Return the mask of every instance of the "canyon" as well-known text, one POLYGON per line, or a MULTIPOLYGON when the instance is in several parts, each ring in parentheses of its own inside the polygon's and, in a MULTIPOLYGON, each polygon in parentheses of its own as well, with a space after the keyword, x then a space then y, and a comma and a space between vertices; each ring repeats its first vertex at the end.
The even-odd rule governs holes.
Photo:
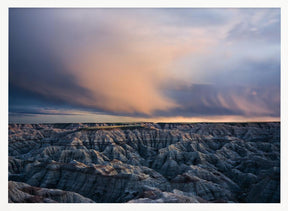
POLYGON ((9 180, 8 190, 10 203, 141 203, 280 203, 280 122, 218 123, 156 123, 144 122, 142 123, 79 123, 47 124, 9 124, 9 162, 8 166, 9 180))

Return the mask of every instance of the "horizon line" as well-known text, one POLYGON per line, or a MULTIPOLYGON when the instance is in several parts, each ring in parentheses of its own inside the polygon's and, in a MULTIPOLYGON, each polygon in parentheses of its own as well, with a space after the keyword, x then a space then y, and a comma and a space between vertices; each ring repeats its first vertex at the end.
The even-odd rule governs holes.
POLYGON ((269 121, 262 120, 258 121, 203 121, 185 122, 180 122, 156 121, 140 121, 122 122, 47 122, 29 123, 24 123, 12 122, 8 122, 9 126, 11 124, 24 124, 22 125, 29 124, 119 124, 144 123, 163 124, 163 123, 170 124, 185 124, 204 123, 281 123, 281 120, 277 121, 269 121))

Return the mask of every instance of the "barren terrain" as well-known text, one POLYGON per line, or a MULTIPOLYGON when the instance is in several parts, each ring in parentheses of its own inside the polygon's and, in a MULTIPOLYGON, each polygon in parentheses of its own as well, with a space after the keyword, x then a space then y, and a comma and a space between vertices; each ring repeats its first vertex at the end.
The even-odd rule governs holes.
POLYGON ((93 124, 9 124, 9 202, 96 203, 183 203, 228 202, 280 202, 280 122, 271 122, 269 123, 169 123, 93 124))

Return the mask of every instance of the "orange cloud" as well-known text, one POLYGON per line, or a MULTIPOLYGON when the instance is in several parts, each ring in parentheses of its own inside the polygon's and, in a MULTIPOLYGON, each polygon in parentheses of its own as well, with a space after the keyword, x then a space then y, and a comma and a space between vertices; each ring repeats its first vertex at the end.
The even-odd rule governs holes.
POLYGON ((158 110, 164 111, 181 106, 163 94, 163 90, 167 84, 175 80, 171 70, 173 64, 181 57, 192 53, 204 51, 206 46, 212 42, 206 39, 203 31, 195 29, 183 29, 168 27, 154 25, 152 22, 141 20, 134 21, 130 18, 121 16, 114 24, 110 21, 104 21, 106 37, 102 35, 101 39, 97 37, 97 33, 92 30, 91 34, 81 33, 78 36, 90 41, 77 49, 78 53, 72 53, 70 57, 66 60, 69 70, 78 80, 79 85, 91 91, 93 97, 81 102, 87 106, 99 108, 103 110, 112 112, 139 113, 151 115, 158 110))

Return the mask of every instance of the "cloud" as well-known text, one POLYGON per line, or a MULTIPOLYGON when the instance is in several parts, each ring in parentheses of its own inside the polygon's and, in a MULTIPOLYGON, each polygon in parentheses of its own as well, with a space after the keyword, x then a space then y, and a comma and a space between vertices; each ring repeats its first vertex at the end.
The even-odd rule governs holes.
MULTIPOLYGON (((21 57, 22 62, 12 60, 11 83, 27 90, 49 98, 110 112, 139 113, 151 115, 158 110, 167 110, 180 106, 163 94, 163 89, 169 80, 174 80, 169 72, 169 66, 178 58, 188 53, 202 51, 209 42, 205 37, 203 31, 187 29, 180 30, 176 27, 154 24, 150 19, 144 16, 132 17, 120 10, 97 10, 93 11, 79 10, 44 10, 41 15, 32 13, 28 10, 17 24, 23 23, 22 29, 17 29, 12 20, 12 39, 17 41, 24 37, 28 39, 27 44, 21 47, 12 44, 12 58, 21 57), (195 38, 186 39, 189 35, 195 38), (31 47, 33 52, 27 52, 31 47), (47 25, 43 28, 46 22, 51 23, 47 25), (27 54, 22 55, 25 50, 27 54), (13 30, 17 30, 17 34, 13 30)), ((17 11, 12 10, 15 16, 11 17, 17 19, 17 11)))
POLYGON ((242 17, 227 33, 227 38, 230 40, 234 40, 239 41, 252 40, 255 42, 268 42, 271 44, 280 44, 280 9, 276 8, 269 8, 267 9, 249 9, 244 13, 238 12, 242 17))
MULTIPOLYGON (((280 30, 280 10, 252 9, 102 9, 10 9, 9 38, 9 109, 17 113, 26 108, 13 109, 16 105, 31 106, 43 106, 47 108, 42 114, 48 115, 51 109, 62 109, 68 107, 82 111, 97 112, 107 114, 146 118, 182 116, 187 117, 227 115, 234 116, 280 116, 280 39, 277 34, 280 30)), ((26 109, 27 113, 32 112, 26 109)))
POLYGON ((183 105, 181 108, 176 108, 168 113, 163 112, 158 112, 157 115, 162 117, 169 116, 197 117, 206 116, 217 116, 221 115, 226 116, 230 115, 233 116, 256 117, 266 116, 275 117, 280 116, 280 87, 277 86, 271 87, 246 87, 244 86, 228 85, 195 84, 191 86, 183 86, 177 89, 172 89, 168 91, 169 96, 179 103, 183 105))
POLYGON ((29 115, 27 116, 40 115, 76 115, 81 114, 81 112, 73 110, 61 109, 57 108, 57 109, 46 108, 40 107, 29 107, 29 108, 21 106, 15 106, 10 108, 10 112, 9 114, 13 116, 19 116, 23 115, 24 116, 29 115))

